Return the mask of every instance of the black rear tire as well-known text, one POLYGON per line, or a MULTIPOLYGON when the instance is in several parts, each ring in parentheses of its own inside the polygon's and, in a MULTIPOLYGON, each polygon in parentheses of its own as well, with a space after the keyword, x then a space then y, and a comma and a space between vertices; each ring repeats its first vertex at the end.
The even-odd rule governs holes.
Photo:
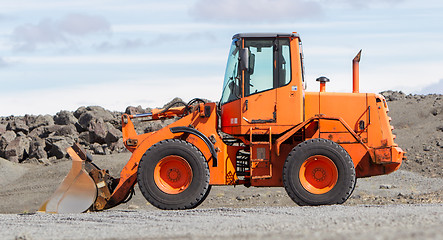
MULTIPOLYGON (((137 176, 139 187, 144 197, 154 206, 158 208, 168 210, 191 209, 200 205, 207 196, 211 188, 209 184, 210 177, 208 164, 201 152, 193 145, 186 141, 175 139, 171 139, 158 142, 149 148, 143 156, 138 167, 137 176), (174 166, 168 166, 164 167, 163 173, 170 177, 169 174, 174 177, 180 176, 177 179, 185 175, 190 176, 188 183, 183 185, 184 190, 176 190, 172 189, 173 193, 167 191, 170 190, 159 182, 158 173, 155 181, 154 177, 156 171, 157 172, 162 163, 162 160, 170 158, 171 156, 183 162, 188 167, 190 174, 186 175, 186 171, 179 172, 174 166)), ((169 180, 165 178, 167 181, 176 182, 176 179, 169 180)))
POLYGON ((286 190, 291 199, 299 205, 320 205, 341 204, 345 202, 353 192, 356 182, 356 176, 353 161, 345 149, 338 144, 332 141, 324 139, 312 139, 303 142, 293 148, 289 154, 285 162, 283 172, 283 183, 286 190), (314 185, 328 177, 332 179, 327 187, 319 188, 312 187, 306 179, 310 178, 314 185), (317 159, 325 159, 326 165, 333 166, 328 169, 336 169, 330 171, 322 169, 322 164, 315 166, 317 159), (305 164, 315 163, 310 170, 305 164), (335 174, 328 174, 331 172, 335 174))

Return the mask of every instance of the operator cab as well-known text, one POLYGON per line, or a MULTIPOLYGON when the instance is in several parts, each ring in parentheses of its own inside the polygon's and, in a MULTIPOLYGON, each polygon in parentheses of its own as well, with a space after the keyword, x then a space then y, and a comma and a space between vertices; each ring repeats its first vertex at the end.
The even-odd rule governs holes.
POLYGON ((220 101, 222 116, 222 131, 234 135, 243 135, 248 133, 251 127, 258 128, 268 128, 274 125, 273 133, 281 132, 303 119, 302 109, 303 85, 301 53, 301 42, 297 33, 286 34, 274 33, 266 34, 242 33, 234 35, 229 54, 224 80, 222 97, 220 101))

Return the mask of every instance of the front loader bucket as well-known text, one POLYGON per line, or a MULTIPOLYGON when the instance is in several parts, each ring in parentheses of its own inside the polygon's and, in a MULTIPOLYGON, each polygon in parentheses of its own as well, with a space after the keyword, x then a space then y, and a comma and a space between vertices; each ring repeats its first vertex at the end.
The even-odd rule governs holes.
POLYGON ((67 151, 72 160, 72 168, 53 195, 45 202, 42 205, 38 211, 40 212, 53 213, 79 213, 84 212, 92 206, 96 200, 97 196, 97 189, 95 181, 93 180, 85 169, 85 165, 86 161, 79 157, 71 146, 67 151))

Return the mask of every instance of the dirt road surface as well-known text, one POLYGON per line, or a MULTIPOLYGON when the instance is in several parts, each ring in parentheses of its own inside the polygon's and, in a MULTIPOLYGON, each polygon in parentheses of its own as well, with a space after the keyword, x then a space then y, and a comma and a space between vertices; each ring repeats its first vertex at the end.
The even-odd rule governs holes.
MULTIPOLYGON (((158 210, 147 203, 136 186, 136 194, 132 200, 113 209, 101 212, 77 214, 44 214, 35 212, 43 201, 52 193, 69 170, 71 161, 64 160, 48 166, 29 164, 14 164, 0 160, 0 171, 4 177, 0 183, 0 239, 209 239, 237 238, 242 239, 415 239, 443 239, 443 204, 440 196, 443 191, 443 179, 427 177, 417 173, 401 170, 388 175, 359 179, 353 195, 343 206, 299 207, 289 198, 283 188, 254 188, 222 186, 214 187, 205 202, 198 209, 183 211, 166 211, 158 210)), ((120 170, 130 156, 129 152, 110 156, 94 156, 96 164, 110 169, 111 174, 118 176, 120 170)))
POLYGON ((158 239, 228 239, 232 238, 243 239, 403 239, 443 239, 443 204, 428 205, 389 205, 383 206, 369 205, 347 206, 293 207, 218 208, 177 211, 145 210, 113 210, 101 212, 78 214, 1 214, 2 223, 0 229, 1 239, 158 239))

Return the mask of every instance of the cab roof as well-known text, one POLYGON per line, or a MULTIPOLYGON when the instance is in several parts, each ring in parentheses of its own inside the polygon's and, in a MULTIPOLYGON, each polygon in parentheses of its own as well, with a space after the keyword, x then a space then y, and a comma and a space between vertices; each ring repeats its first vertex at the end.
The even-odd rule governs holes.
POLYGON ((295 37, 300 38, 299 35, 300 34, 294 33, 238 33, 234 35, 232 39, 241 38, 267 38, 284 37, 295 37))

